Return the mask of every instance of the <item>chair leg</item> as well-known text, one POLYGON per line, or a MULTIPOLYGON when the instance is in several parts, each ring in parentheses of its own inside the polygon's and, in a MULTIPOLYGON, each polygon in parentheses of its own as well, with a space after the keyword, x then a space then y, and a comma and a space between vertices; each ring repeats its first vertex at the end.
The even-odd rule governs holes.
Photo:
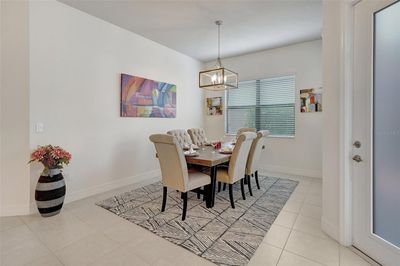
POLYGON ((241 188, 241 192, 243 200, 247 200, 246 199, 244 188, 244 180, 243 177, 240 181, 241 188))
POLYGON ((163 212, 165 211, 167 196, 167 188, 165 185, 163 188, 163 196, 162 207, 161 211, 163 212))
POLYGON ((233 185, 231 184, 229 184, 229 193, 231 206, 234 210, 235 208, 235 206, 233 196, 233 185))
POLYGON ((221 192, 221 184, 222 186, 221 182, 218 182, 218 192, 221 192))
POLYGON ((226 183, 224 183, 223 186, 223 191, 227 190, 226 189, 226 183))
POLYGON ((256 184, 258 189, 260 189, 259 181, 258 176, 258 171, 255 171, 254 175, 255 175, 256 184))
POLYGON ((248 183, 248 187, 250 195, 251 196, 253 196, 251 185, 251 182, 250 175, 247 176, 248 183))
POLYGON ((201 194, 199 193, 201 192, 199 187, 197 190, 197 199, 200 199, 201 198, 201 194))
POLYGON ((187 192, 183 192, 181 193, 181 197, 183 200, 183 206, 182 221, 184 221, 186 217, 187 207, 187 192))

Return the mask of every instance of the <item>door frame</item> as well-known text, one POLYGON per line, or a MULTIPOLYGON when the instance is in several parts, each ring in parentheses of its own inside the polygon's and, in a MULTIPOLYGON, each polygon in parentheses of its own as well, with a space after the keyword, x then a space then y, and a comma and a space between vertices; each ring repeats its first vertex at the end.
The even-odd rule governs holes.
POLYGON ((354 22, 354 6, 362 0, 350 0, 344 1, 341 5, 341 39, 342 47, 340 57, 340 101, 340 120, 339 155, 339 170, 340 174, 339 179, 339 226, 338 239, 339 243, 346 246, 350 246, 353 244, 352 239, 353 234, 352 230, 352 166, 351 155, 352 157, 352 120, 353 112, 352 108, 353 98, 353 58, 354 22))

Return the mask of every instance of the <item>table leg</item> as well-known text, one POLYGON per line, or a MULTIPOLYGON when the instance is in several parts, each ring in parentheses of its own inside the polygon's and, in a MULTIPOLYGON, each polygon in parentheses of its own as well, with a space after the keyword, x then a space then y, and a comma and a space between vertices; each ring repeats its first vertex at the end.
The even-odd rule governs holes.
POLYGON ((214 206, 215 196, 216 178, 217 168, 216 166, 212 166, 210 170, 211 184, 210 182, 209 188, 209 192, 207 204, 207 208, 211 208, 214 206))

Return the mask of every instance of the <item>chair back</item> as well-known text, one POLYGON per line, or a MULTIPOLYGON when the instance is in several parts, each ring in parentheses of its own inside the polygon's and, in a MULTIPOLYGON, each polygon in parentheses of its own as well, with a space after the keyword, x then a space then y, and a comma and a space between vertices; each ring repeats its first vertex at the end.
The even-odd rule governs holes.
POLYGON ((252 132, 245 132, 240 135, 235 145, 229 164, 228 174, 232 182, 235 182, 240 179, 244 178, 248 156, 253 140, 257 137, 256 133, 252 132))
POLYGON ((195 145, 200 146, 204 145, 208 143, 208 141, 206 137, 205 132, 202 128, 192 128, 187 130, 189 135, 190 135, 192 141, 195 145))
POLYGON ((182 192, 186 192, 188 185, 188 172, 187 165, 183 151, 179 144, 177 140, 174 136, 166 134, 154 134, 149 137, 150 141, 154 143, 159 161, 162 175, 162 182, 164 186, 170 187, 178 190, 182 192))
POLYGON ((239 128, 236 135, 236 140, 242 133, 247 132, 252 132, 256 133, 256 129, 254 128, 242 127, 244 128, 239 128))
POLYGON ((178 129, 174 130, 171 130, 166 133, 173 136, 175 136, 179 144, 182 148, 190 148, 190 145, 193 144, 191 139, 189 135, 186 130, 182 129, 178 129))
POLYGON ((252 144, 250 150, 247 162, 246 170, 246 174, 250 175, 259 169, 259 163, 263 146, 265 146, 266 142, 266 139, 269 134, 269 130, 262 130, 257 132, 257 137, 254 139, 252 144))

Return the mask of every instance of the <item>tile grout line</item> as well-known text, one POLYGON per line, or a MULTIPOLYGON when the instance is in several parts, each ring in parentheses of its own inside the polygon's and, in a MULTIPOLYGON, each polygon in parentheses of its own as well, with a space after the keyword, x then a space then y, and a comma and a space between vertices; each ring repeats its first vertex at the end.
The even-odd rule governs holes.
POLYGON ((281 253, 279 257, 276 265, 278 265, 281 259, 282 255, 284 251, 288 251, 285 249, 288 241, 292 233, 293 229, 294 226, 298 218, 300 211, 302 208, 304 204, 305 198, 303 200, 300 208, 299 213, 296 214, 296 218, 294 222, 293 221, 293 225, 291 226, 289 234, 282 249, 281 253))
MULTIPOLYGON (((299 216, 302 216, 299 211, 299 213, 297 215, 294 223, 290 230, 290 233, 286 241, 280 257, 279 258, 277 265, 278 265, 282 255, 283 251, 290 253, 303 258, 314 262, 322 265, 326 265, 326 264, 319 262, 311 258, 309 258, 286 249, 287 242, 288 242, 291 235, 293 231, 301 232, 302 233, 315 237, 318 237, 316 236, 315 235, 305 232, 299 231, 295 229, 294 230, 294 225, 295 225, 299 216)), ((337 266, 340 266, 340 245, 338 248, 339 253, 338 256, 339 254, 338 260, 339 258, 339 265, 337 266)), ((302 208, 304 205, 305 204, 309 204, 305 202, 305 198, 302 204, 302 208)), ((319 238, 323 240, 327 240, 320 237, 317 238, 319 238)))
POLYGON ((294 255, 310 261, 311 261, 320 265, 327 266, 327 264, 322 263, 310 258, 304 256, 293 252, 288 250, 284 250, 287 252, 294 255))
MULTIPOLYGON (((30 227, 24 219, 20 218, 20 219, 23 223, 34 236, 49 252, 52 256, 53 255, 60 264, 65 266, 65 264, 61 262, 61 261, 55 253, 51 250, 50 249, 30 227)), ((41 257, 42 258, 45 256, 41 257)), ((31 261, 32 262, 35 260, 31 261)))

